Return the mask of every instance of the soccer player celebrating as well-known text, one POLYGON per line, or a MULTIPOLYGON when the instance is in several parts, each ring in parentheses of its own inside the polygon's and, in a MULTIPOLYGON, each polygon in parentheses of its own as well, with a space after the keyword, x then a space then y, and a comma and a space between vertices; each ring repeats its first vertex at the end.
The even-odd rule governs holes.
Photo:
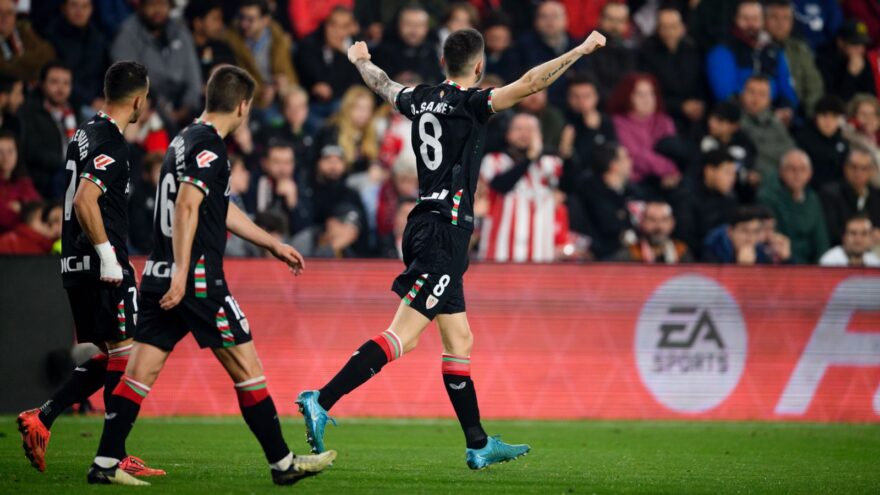
MULTIPOLYGON (((59 415, 72 405, 86 399, 103 386, 106 403, 122 376, 131 350, 137 309, 137 290, 134 270, 128 260, 127 246, 128 226, 127 203, 130 179, 129 153, 123 133, 129 123, 135 123, 146 106, 149 87, 147 70, 140 63, 124 61, 113 64, 106 72, 104 82, 105 103, 102 111, 79 127, 67 147, 66 162, 67 184, 63 214, 61 271, 73 314, 77 342, 96 344, 102 351, 76 368, 70 379, 40 408, 22 412, 17 420, 26 456, 39 471, 46 471, 46 453, 52 424, 59 415)), ((164 471, 146 467, 140 459, 120 452, 120 469, 143 476, 164 475, 164 471)))
POLYGON ((147 483, 126 475, 117 466, 125 451, 125 442, 144 400, 176 343, 191 331, 200 347, 209 347, 232 378, 243 417, 260 444, 270 465, 272 479, 277 484, 292 484, 306 476, 316 474, 331 464, 337 455, 333 450, 315 456, 294 456, 283 439, 276 409, 266 387, 266 380, 251 337, 248 321, 227 287, 222 264, 227 230, 269 251, 299 276, 303 268, 303 259, 295 249, 281 243, 256 225, 229 200, 230 165, 223 139, 246 121, 252 104, 256 83, 248 73, 236 67, 224 65, 215 69, 208 81, 205 112, 172 141, 162 166, 154 218, 154 248, 145 266, 142 285, 140 319, 130 360, 125 373, 108 403, 103 433, 97 455, 88 473, 88 483, 142 485, 147 483))
POLYGON ((465 435, 467 465, 474 470, 516 458, 528 452, 528 445, 508 445, 496 437, 488 437, 481 425, 475 389, 470 376, 470 355, 473 338, 466 316, 462 277, 468 266, 468 246, 473 228, 473 199, 478 179, 487 122, 492 113, 510 108, 523 99, 546 88, 562 75, 574 62, 604 45, 605 37, 594 31, 583 44, 555 59, 529 70, 522 78, 502 88, 481 90, 474 87, 480 82, 484 67, 484 41, 479 31, 464 29, 450 34, 443 45, 443 59, 447 80, 440 84, 407 88, 389 79, 386 73, 371 62, 367 46, 362 42, 355 43, 348 51, 349 60, 356 65, 367 85, 412 122, 412 143, 417 158, 420 201, 409 216, 403 242, 405 270, 394 281, 392 289, 402 300, 388 329, 360 347, 339 372, 322 389, 301 392, 297 400, 306 422, 308 439, 314 453, 324 451, 324 430, 329 417, 327 412, 339 399, 367 381, 387 364, 415 348, 422 332, 434 318, 440 331, 443 348, 441 368, 445 387, 465 435))

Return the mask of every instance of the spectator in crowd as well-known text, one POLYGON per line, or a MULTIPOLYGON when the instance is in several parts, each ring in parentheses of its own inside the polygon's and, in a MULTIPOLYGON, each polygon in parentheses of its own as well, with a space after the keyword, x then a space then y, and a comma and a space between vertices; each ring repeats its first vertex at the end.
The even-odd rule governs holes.
POLYGON ((202 74, 191 35, 183 24, 170 18, 171 0, 142 0, 138 6, 136 15, 130 16, 122 25, 111 49, 111 56, 114 61, 127 60, 137 60, 145 65, 150 75, 150 88, 158 111, 178 125, 185 125, 201 105, 202 74))
POLYGON ((108 40, 114 39, 124 22, 131 16, 135 9, 137 2, 130 0, 95 0, 95 19, 98 26, 106 35, 108 40))
POLYGON ((132 180, 133 185, 128 204, 129 236, 130 251, 134 254, 147 255, 153 250, 153 226, 157 186, 165 153, 156 152, 146 154, 142 163, 140 177, 132 180))
POLYGON ((741 0, 713 0, 709 1, 701 1, 693 8, 690 17, 688 30, 699 47, 710 47, 722 42, 729 36, 730 27, 733 23, 737 13, 738 6, 741 0))
POLYGON ((41 197, 34 187, 32 182, 19 162, 17 143, 15 135, 8 131, 0 131, 0 233, 5 232, 15 227, 21 220, 22 204, 29 202, 40 201, 41 197))
POLYGON ((522 100, 517 106, 518 111, 527 113, 533 115, 538 119, 545 149, 551 150, 558 153, 562 133, 565 126, 565 116, 558 108, 548 103, 548 92, 544 90, 533 94, 522 100))
POLYGON ((823 79, 816 66, 814 52, 806 42, 793 36, 795 12, 792 0, 770 0, 765 2, 765 22, 767 31, 773 41, 781 47, 786 58, 796 94, 801 104, 801 108, 806 115, 812 115, 814 105, 825 92, 823 79))
POLYGON ((24 161, 38 190, 44 197, 51 198, 56 197, 61 190, 61 185, 56 183, 60 172, 64 170, 64 160, 67 144, 74 135, 78 124, 76 113, 69 103, 72 81, 70 69, 59 62, 51 62, 43 67, 40 76, 40 91, 25 104, 22 115, 23 142, 22 147, 24 161))
POLYGON ((880 163, 880 116, 880 101, 875 96, 868 94, 857 94, 849 103, 847 108, 848 124, 844 129, 844 134, 851 144, 858 143, 867 146, 875 157, 875 161, 880 163))
POLYGON ((338 112, 331 117, 325 127, 319 131, 316 141, 316 145, 319 150, 328 145, 335 145, 341 148, 346 167, 346 172, 360 172, 366 170, 372 161, 378 158, 379 152, 378 134, 375 120, 373 118, 375 99, 373 95, 367 88, 358 85, 350 87, 344 95, 338 112))
POLYGON ((360 256, 356 246, 363 229, 363 220, 362 211, 356 206, 345 202, 334 206, 332 212, 321 225, 315 225, 303 230, 292 239, 292 244, 304 257, 339 258, 351 258, 360 256))
POLYGON ((791 240, 791 260, 795 263, 806 264, 816 263, 829 246, 828 234, 821 203, 818 196, 809 185, 812 172, 812 167, 809 156, 800 149, 792 149, 784 155, 779 166, 779 179, 764 182, 759 193, 759 201, 771 209, 777 221, 779 230, 791 240))
POLYGON ((858 214, 865 214, 877 228, 880 235, 880 190, 870 184, 872 177, 877 174, 877 166, 874 156, 867 147, 854 143, 847 156, 843 168, 843 179, 826 185, 820 192, 830 239, 840 239, 843 234, 846 220, 858 214))
POLYGON ((867 46, 870 42, 865 25, 857 20, 845 21, 839 32, 835 43, 828 46, 818 55, 818 65, 824 79, 826 91, 836 95, 845 100, 850 100, 855 94, 860 93, 876 94, 875 80, 872 67, 867 55, 867 46))
POLYGON ((311 0, 289 0, 288 2, 276 2, 277 16, 288 23, 282 22, 286 27, 290 26, 296 39, 303 39, 321 29, 321 24, 338 8, 352 9, 356 2, 352 0, 325 0, 318 2, 311 0), (287 12, 281 12, 286 3, 287 12), (289 19, 283 19, 285 13, 289 19))
POLYGON ((845 112, 843 102, 837 97, 833 95, 826 95, 816 104, 815 115, 810 124, 800 130, 796 136, 798 147, 804 150, 809 156, 814 166, 813 176, 810 184, 816 191, 826 184, 839 180, 842 176, 843 164, 846 159, 849 148, 848 141, 844 138, 842 129, 843 119, 845 112))
POLYGON ((761 233, 758 247, 772 264, 779 264, 788 263, 791 258, 791 243, 789 238, 776 230, 776 220, 773 213, 768 207, 761 205, 756 205, 758 217, 761 223, 761 233))
MULTIPOLYGON (((278 240, 284 243, 291 243, 287 230, 287 222, 285 217, 282 213, 275 210, 268 210, 254 215, 254 223, 278 240)), ((226 246, 225 255, 235 257, 246 257, 255 258, 273 256, 270 252, 235 235, 231 235, 227 242, 226 246)))
POLYGON ((16 21, 16 2, 12 0, 0 0, 0 74, 5 74, 13 76, 22 80, 29 84, 36 82, 41 69, 44 65, 55 58, 55 52, 51 44, 39 37, 27 21, 16 21))
POLYGON ((479 14, 475 7, 469 3, 461 1, 457 1, 449 4, 444 14, 440 20, 440 27, 437 32, 438 38, 438 44, 437 49, 438 57, 442 56, 442 48, 448 35, 455 31, 470 28, 476 28, 479 21, 479 14))
POLYGON ((231 154, 229 158, 230 164, 229 193, 230 201, 251 217, 255 208, 248 206, 246 199, 247 194, 250 190, 251 180, 251 173, 242 157, 236 154, 231 154))
POLYGON ((630 218, 629 203, 636 197, 636 192, 629 182, 633 164, 626 147, 613 142, 607 142, 596 147, 593 156, 594 175, 585 176, 577 190, 577 198, 584 211, 579 213, 585 224, 583 233, 590 236, 591 242, 590 248, 595 259, 600 260, 608 259, 620 249, 622 240, 625 235, 632 235, 632 225, 630 218))
POLYGON ((754 142, 757 152, 755 165, 763 180, 773 177, 783 154, 794 148, 795 144, 782 120, 773 111, 771 105, 771 85, 770 80, 763 76, 753 76, 746 81, 740 100, 743 110, 741 125, 742 131, 754 142))
POLYGON ((606 115, 599 111, 599 94, 595 82, 590 77, 578 76, 572 79, 568 92, 569 127, 564 133, 560 145, 560 154, 566 161, 560 188, 567 193, 572 193, 582 174, 590 169, 594 148, 607 142, 617 140, 612 120, 606 115))
POLYGON ((759 75, 765 76, 770 86, 772 99, 779 107, 796 108, 798 104, 798 98, 792 85, 788 61, 781 47, 771 41, 769 36, 763 31, 763 13, 761 3, 757 0, 739 2, 732 31, 727 41, 716 46, 708 53, 706 66, 709 83, 716 101, 723 101, 742 91, 746 83, 752 76, 759 75))
POLYGON ((534 116, 520 112, 512 120, 506 134, 507 148, 504 152, 492 153, 483 158, 479 176, 489 187, 489 213, 484 220, 480 244, 481 257, 488 260, 522 262, 548 262, 554 260, 556 233, 561 230, 567 230, 567 226, 556 226, 557 209, 563 207, 559 193, 558 185, 562 170, 562 160, 557 156, 545 154, 539 122, 534 116))
POLYGON ((361 82, 360 76, 355 66, 348 60, 346 52, 352 41, 352 36, 356 22, 352 13, 349 9, 340 6, 335 8, 323 23, 322 27, 304 39, 297 53, 297 68, 303 87, 311 93, 312 112, 323 118, 332 113, 336 104, 348 88, 361 82))
POLYGON ((708 134, 700 141, 700 151, 705 154, 717 150, 722 150, 732 157, 737 165, 736 194, 740 202, 747 203, 752 202, 756 194, 757 186, 760 182, 760 174, 755 171, 755 164, 757 151, 753 142, 740 128, 740 124, 742 113, 737 104, 730 102, 721 102, 714 107, 708 118, 708 134))
POLYGON ((97 26, 91 21, 93 10, 92 0, 64 0, 61 7, 61 15, 50 22, 46 29, 47 39, 53 46, 61 62, 73 70, 73 85, 71 99, 73 106, 78 109, 84 106, 99 107, 103 97, 103 76, 109 65, 109 42, 97 26))
POLYGON ((880 6, 873 1, 855 0, 841 0, 841 4, 844 14, 851 19, 859 19, 866 25, 868 34, 871 40, 871 47, 878 47, 880 44, 880 6))
POLYGON ((733 157, 721 149, 703 155, 702 179, 693 189, 691 193, 682 198, 682 204, 676 209, 677 225, 676 235, 685 241, 693 252, 698 252, 706 235, 713 229, 726 221, 739 204, 734 193, 737 176, 737 165, 733 157))
POLYGON ((512 47, 512 33, 509 19, 502 11, 494 14, 484 22, 482 32, 485 43, 485 73, 499 76, 503 81, 513 81, 518 75, 519 68, 515 51, 512 47))
POLYGON ((279 127, 266 128, 258 140, 264 143, 275 141, 287 142, 294 148, 295 162, 298 166, 295 173, 297 181, 304 181, 311 167, 311 151, 314 140, 314 131, 310 125, 309 96, 303 88, 297 85, 291 85, 281 94, 282 114, 284 118, 279 127))
MULTIPOLYGON (((365 27, 364 32, 367 41, 371 43, 377 43, 385 37, 393 34, 401 9, 413 6, 414 2, 410 0, 357 0, 354 6, 355 14, 361 25, 365 27)), ((420 0, 417 6, 426 11, 431 19, 438 19, 444 12, 449 2, 445 0, 420 0)), ((512 0, 516 3, 517 11, 510 9, 512 14, 518 17, 526 16, 530 8, 516 0, 512 0)), ((520 28, 519 24, 514 27, 520 28)))
POLYGON ((12 133, 17 141, 20 141, 22 130, 20 117, 18 113, 19 109, 24 102, 24 86, 21 80, 12 76, 0 74, 0 131, 4 131, 12 133))
POLYGON ((402 245, 403 235, 408 216, 415 207, 417 203, 415 198, 401 198, 397 204, 396 211, 394 217, 392 235, 386 236, 386 240, 383 244, 384 249, 382 253, 383 258, 403 259, 402 245))
POLYGON ((632 158, 632 180, 638 183, 650 178, 652 182, 658 182, 665 189, 674 188, 680 182, 681 173, 675 162, 657 151, 657 146, 661 141, 674 136, 676 131, 673 121, 665 112, 656 80, 650 75, 636 73, 624 78, 614 92, 609 102, 609 107, 617 137, 632 158))
POLYGON ((294 179, 294 174, 296 165, 294 151, 289 143, 274 141, 269 143, 264 156, 261 161, 261 173, 256 179, 254 189, 256 214, 267 211, 274 211, 280 214, 287 222, 286 232, 294 234, 310 225, 311 220, 306 207, 299 208, 302 188, 294 179))
POLYGON ((267 0, 242 0, 239 4, 237 29, 228 29, 226 40, 235 55, 238 65, 245 69, 254 77, 258 84, 256 104, 261 108, 267 107, 274 99, 277 91, 285 89, 288 85, 298 83, 298 78, 291 59, 292 43, 290 37, 276 21, 272 19, 267 0))
POLYGON ((880 258, 871 251, 873 242, 872 235, 873 225, 870 219, 861 213, 847 219, 844 232, 841 238, 841 244, 829 250, 823 254, 819 261, 820 266, 845 267, 880 267, 880 258))
POLYGON ((671 206, 666 202, 658 200, 647 201, 638 225, 638 238, 624 246, 613 258, 618 261, 672 264, 693 262, 688 246, 685 243, 672 237, 676 222, 671 206))
POLYGON ((804 39, 811 49, 815 51, 833 42, 836 35, 844 19, 843 13, 838 0, 794 0, 794 17, 797 28, 796 33, 804 39))
MULTIPOLYGON (((527 32, 518 38, 516 45, 517 61, 517 70, 508 76, 517 77, 529 68, 533 67, 552 59, 574 48, 576 44, 567 32, 568 20, 564 6, 559 1, 547 1, 539 4, 535 13, 533 30, 527 32)), ((566 78, 561 78, 548 89, 548 96, 551 103, 560 107, 564 104, 567 88, 566 78)), ((575 62, 574 68, 583 68, 584 61, 575 62)), ((607 45, 602 51, 608 49, 607 45)), ((601 83, 607 82, 602 79, 601 83)))
POLYGON ((376 229, 380 244, 384 244, 383 252, 396 252, 397 247, 388 241, 394 241, 394 236, 397 216, 401 202, 418 199, 419 191, 416 157, 411 147, 406 147, 397 155, 391 168, 391 177, 382 186, 379 192, 376 219, 376 229))
POLYGON ((375 63, 384 69, 392 79, 398 80, 403 73, 416 73, 425 83, 439 83, 443 78, 438 61, 439 57, 436 48, 436 39, 430 29, 430 20, 429 15, 425 8, 417 4, 409 4, 400 10, 397 18, 396 31, 387 32, 373 55, 375 63))
POLYGON ((342 148, 333 144, 323 146, 320 151, 320 155, 317 162, 311 190, 307 192, 311 195, 310 199, 301 197, 299 201, 310 200, 313 214, 312 219, 313 225, 323 225, 325 220, 331 215, 337 205, 345 203, 356 207, 361 214, 359 218, 364 219, 363 208, 359 193, 346 185, 347 168, 342 148))
POLYGON ((236 64, 236 58, 230 47, 224 40, 225 27, 221 0, 188 0, 184 12, 184 17, 192 35, 193 41, 200 67, 203 83, 206 83, 214 67, 223 64, 236 64))
POLYGON ((0 254, 34 255, 41 254, 49 254, 52 250, 52 245, 58 237, 53 237, 52 229, 42 220, 43 205, 39 201, 23 203, 21 207, 21 214, 22 222, 17 224, 13 229, 8 231, 0 236, 0 254))
MULTIPOLYGON (((636 70, 638 63, 638 57, 631 42, 626 39, 629 28, 629 8, 624 2, 607 2, 602 10, 598 28, 607 38, 605 47, 584 60, 585 68, 597 80, 602 98, 608 97, 608 93, 620 83, 626 75, 636 70)), ((558 82, 551 89, 558 86, 558 82)))
POLYGON ((760 245, 762 230, 761 214, 758 207, 752 206, 741 206, 732 213, 727 224, 717 227, 708 234, 703 244, 703 260, 715 263, 744 265, 767 264, 773 263, 760 245))
POLYGON ((675 120, 678 127, 686 131, 697 127, 704 117, 707 95, 702 53, 692 40, 686 36, 685 26, 680 12, 670 5, 659 10, 657 17, 657 33, 645 41, 640 52, 640 68, 657 78, 669 113, 675 120))

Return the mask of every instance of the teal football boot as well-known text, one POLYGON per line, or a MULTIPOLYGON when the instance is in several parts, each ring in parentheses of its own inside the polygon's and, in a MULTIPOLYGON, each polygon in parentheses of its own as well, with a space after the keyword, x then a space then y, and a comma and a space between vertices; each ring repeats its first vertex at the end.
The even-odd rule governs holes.
POLYGON ((335 427, 337 423, 318 402, 319 391, 315 390, 310 390, 301 392, 296 399, 296 403, 305 420, 307 440, 311 447, 312 453, 319 454, 325 452, 324 441, 324 432, 328 419, 335 427))
POLYGON ((482 449, 466 449, 466 461, 469 468, 475 470, 487 468, 491 465, 510 461, 527 454, 530 450, 529 446, 524 444, 516 445, 508 444, 501 441, 499 434, 488 438, 487 444, 482 449))

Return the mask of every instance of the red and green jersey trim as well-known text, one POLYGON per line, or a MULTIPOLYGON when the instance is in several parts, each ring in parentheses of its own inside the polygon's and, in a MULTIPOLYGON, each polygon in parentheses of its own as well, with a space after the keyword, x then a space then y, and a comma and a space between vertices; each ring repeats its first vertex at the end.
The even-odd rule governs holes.
POLYGON ((80 173, 80 178, 83 179, 88 180, 92 182, 98 186, 102 191, 102 193, 106 193, 107 188, 103 181, 98 178, 92 174, 86 172, 80 173))
POLYGON ((213 130, 216 134, 222 138, 222 137, 216 127, 212 122, 200 118, 196 118, 193 122, 195 124, 199 124, 207 126, 213 130))
POLYGON ((205 256, 203 255, 197 260, 194 270, 194 279, 195 297, 200 298, 207 298, 207 287, 205 263, 205 256))
POLYGON ((183 176, 178 180, 181 182, 189 183, 197 187, 203 191, 207 195, 209 191, 207 184, 199 179, 189 176, 183 176))
POLYGON ((457 356, 446 354, 442 354, 441 359, 441 365, 442 373, 461 376, 470 376, 470 359, 466 357, 457 356))
POLYGON ((115 120, 103 111, 99 111, 97 114, 98 117, 106 120, 113 124, 121 134, 123 134, 122 130, 115 120))
POLYGON ((492 100, 494 95, 494 88, 490 90, 488 95, 487 100, 488 107, 491 113, 495 113, 495 111, 492 100))
POLYGON ((123 376, 122 380, 128 387, 138 395, 143 398, 147 396, 151 388, 147 386, 130 378, 127 376, 123 376))
POLYGON ((223 347, 230 347, 235 345, 235 340, 225 312, 224 308, 220 307, 215 316, 216 327, 220 333, 223 347))
POLYGON ((453 204, 451 214, 451 223, 454 225, 458 225, 459 215, 459 208, 463 193, 463 189, 459 189, 456 193, 453 198, 453 204))
POLYGON ((126 337, 126 321, 125 310, 124 299, 119 301, 117 308, 117 314, 118 330, 121 336, 124 340, 126 337))
POLYGON ((404 296, 403 301, 406 305, 410 305, 415 298, 427 279, 427 275, 421 275, 415 282, 408 293, 404 296))
POLYGON ((455 82, 448 79, 442 83, 451 86, 459 90, 467 90, 459 84, 455 82))

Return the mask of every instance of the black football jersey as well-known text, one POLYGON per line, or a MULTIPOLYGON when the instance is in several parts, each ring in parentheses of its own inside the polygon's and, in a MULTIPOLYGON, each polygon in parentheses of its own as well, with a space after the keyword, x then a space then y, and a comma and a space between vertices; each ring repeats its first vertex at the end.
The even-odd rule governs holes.
POLYGON ((84 232, 77 218, 73 205, 75 194, 84 181, 90 181, 102 190, 98 203, 106 233, 126 276, 133 276, 128 261, 127 243, 128 227, 127 203, 130 190, 130 171, 128 147, 121 130, 112 118, 101 112, 79 126, 67 147, 65 169, 65 191, 62 230, 62 258, 61 269, 64 287, 70 287, 84 280, 100 278, 100 261, 92 242, 84 232))
POLYGON ((396 104, 399 111, 413 122, 411 134, 413 147, 417 160, 419 187, 419 200, 409 218, 431 212, 444 216, 454 225, 473 230, 473 199, 478 180, 486 132, 486 124, 493 111, 491 104, 492 89, 481 90, 476 88, 465 89, 448 80, 438 85, 420 85, 414 88, 406 88, 397 95, 396 104))
POLYGON ((173 139, 167 152, 162 166, 154 213, 154 247, 144 267, 142 291, 163 292, 168 290, 173 269, 181 269, 174 266, 174 257, 172 243, 172 222, 177 195, 182 183, 188 183, 200 189, 206 195, 198 210, 198 225, 193 242, 187 283, 187 296, 206 297, 210 294, 225 294, 226 290, 222 259, 226 244, 226 221, 229 204, 229 186, 230 168, 226 147, 220 134, 210 122, 196 120, 173 139))

